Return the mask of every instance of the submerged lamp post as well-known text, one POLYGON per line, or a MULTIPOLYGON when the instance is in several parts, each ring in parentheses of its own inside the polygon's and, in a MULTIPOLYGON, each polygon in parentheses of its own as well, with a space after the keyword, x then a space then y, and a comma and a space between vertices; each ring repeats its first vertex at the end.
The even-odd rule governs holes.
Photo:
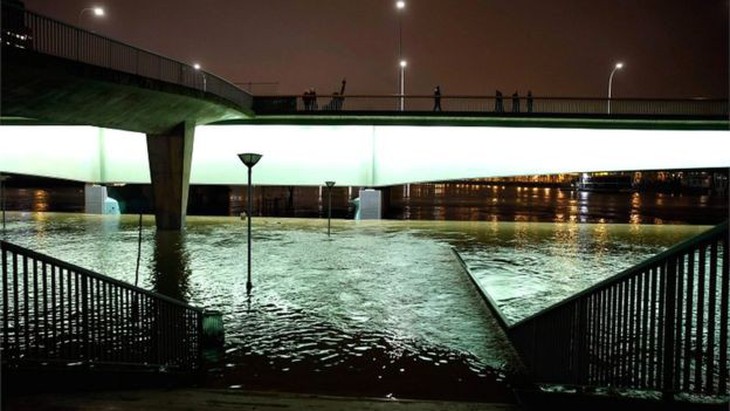
POLYGON ((608 88, 608 103, 607 101, 608 106, 607 113, 611 115, 611 106, 612 84, 612 80, 614 75, 616 71, 621 69, 623 67, 623 63, 620 62, 615 65, 613 70, 611 72, 609 77, 608 88))
POLYGON ((253 203, 252 198, 252 186, 251 179, 253 166, 261 159, 262 155, 254 153, 242 153, 238 155, 238 157, 248 169, 248 207, 247 211, 248 215, 248 224, 247 241, 248 273, 246 287, 248 296, 250 295, 252 287, 251 276, 251 223, 253 203))
POLYGON ((332 188, 335 184, 335 182, 333 181, 326 181, 325 183, 328 189, 328 237, 330 236, 331 226, 331 194, 332 188))

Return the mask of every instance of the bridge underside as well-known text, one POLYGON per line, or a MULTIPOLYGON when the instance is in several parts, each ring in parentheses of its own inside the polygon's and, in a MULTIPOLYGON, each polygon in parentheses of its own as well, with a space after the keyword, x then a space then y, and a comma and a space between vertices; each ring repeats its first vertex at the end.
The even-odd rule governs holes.
POLYGON ((131 74, 11 47, 3 47, 2 70, 2 116, 7 117, 22 117, 60 124, 79 124, 156 134, 168 132, 179 124, 193 120, 197 125, 225 119, 244 119, 248 115, 230 103, 209 93, 157 80, 142 77, 131 74))
MULTIPOLYGON (((184 220, 194 127, 214 121, 247 118, 246 108, 237 107, 214 94, 154 79, 13 47, 3 47, 1 108, 3 117, 18 117, 46 123, 90 125, 144 133, 148 136, 149 163, 144 168, 151 170, 152 182, 155 189, 155 201, 158 212, 157 224, 160 229, 179 229, 184 220)), ((86 178, 81 180, 103 183, 104 179, 100 170, 95 178, 86 178)), ((79 151, 79 146, 67 139, 63 145, 79 151)), ((104 158, 84 161, 101 164, 104 158)))

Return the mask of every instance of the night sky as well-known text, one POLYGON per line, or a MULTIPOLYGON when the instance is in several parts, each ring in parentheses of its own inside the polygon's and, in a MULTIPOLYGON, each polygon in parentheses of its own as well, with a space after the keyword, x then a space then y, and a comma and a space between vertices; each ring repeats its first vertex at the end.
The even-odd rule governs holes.
POLYGON ((617 61, 624 61, 625 67, 615 75, 612 90, 613 97, 680 98, 700 97, 728 98, 728 51, 730 0, 409 0, 400 18, 394 0, 97 0, 24 0, 28 9, 75 25, 79 23, 79 11, 93 5, 103 6, 108 14, 101 19, 84 12, 80 25, 92 31, 184 62, 199 62, 205 70, 235 83, 278 83, 253 85, 253 94, 298 94, 310 86, 325 94, 337 90, 343 76, 348 80, 346 94, 396 94, 398 81, 399 17, 402 30, 403 55, 408 62, 406 74, 406 94, 428 95, 438 83, 444 95, 493 95, 496 88, 508 94, 530 90, 537 96, 606 97, 609 74, 617 61))

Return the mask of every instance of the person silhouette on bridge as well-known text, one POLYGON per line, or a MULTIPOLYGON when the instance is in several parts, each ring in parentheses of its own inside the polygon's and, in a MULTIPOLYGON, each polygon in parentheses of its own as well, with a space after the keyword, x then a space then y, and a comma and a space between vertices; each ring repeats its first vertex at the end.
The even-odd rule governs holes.
POLYGON ((500 90, 496 90, 495 99, 495 112, 498 113, 502 113, 503 111, 503 96, 501 91, 500 90))
POLYGON ((515 114, 520 112, 520 103, 519 96, 517 91, 515 91, 512 96, 512 110, 515 114))
POLYGON ((433 111, 441 111, 441 94, 440 87, 438 84, 434 89, 434 104, 433 111))
POLYGON ((532 113, 533 109, 533 99, 531 90, 528 90, 527 97, 527 111, 528 113, 532 113))
POLYGON ((309 111, 316 110, 316 93, 314 88, 311 87, 305 91, 302 98, 304 106, 305 111, 309 111))
POLYGON ((328 104, 323 107, 323 110, 334 111, 340 111, 344 102, 344 93, 346 85, 346 79, 343 79, 341 85, 339 93, 337 91, 333 92, 332 99, 328 104))

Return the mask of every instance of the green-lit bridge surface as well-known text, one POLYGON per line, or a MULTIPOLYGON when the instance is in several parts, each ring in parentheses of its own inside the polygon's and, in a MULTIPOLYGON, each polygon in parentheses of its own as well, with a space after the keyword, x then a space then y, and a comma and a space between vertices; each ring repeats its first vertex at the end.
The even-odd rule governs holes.
MULTIPOLYGON (((453 118, 449 124, 443 124, 444 118, 390 119, 371 117, 369 126, 364 118, 353 118, 353 124, 346 123, 349 118, 334 118, 329 122, 295 124, 290 118, 268 119, 262 124, 258 121, 205 125, 196 127, 190 170, 190 184, 246 184, 246 173, 236 154, 242 152, 256 152, 264 154, 253 175, 253 183, 265 185, 322 185, 324 181, 334 180, 340 185, 379 187, 397 184, 469 178, 575 172, 730 167, 730 133, 725 128, 728 122, 633 122, 623 128, 621 122, 595 123, 592 128, 571 126, 570 121, 544 123, 525 121, 517 124, 483 123, 453 118)), ((7 125, 2 126, 3 149, 0 153, 1 172, 37 175, 98 183, 151 183, 145 134, 84 126, 7 125)))

